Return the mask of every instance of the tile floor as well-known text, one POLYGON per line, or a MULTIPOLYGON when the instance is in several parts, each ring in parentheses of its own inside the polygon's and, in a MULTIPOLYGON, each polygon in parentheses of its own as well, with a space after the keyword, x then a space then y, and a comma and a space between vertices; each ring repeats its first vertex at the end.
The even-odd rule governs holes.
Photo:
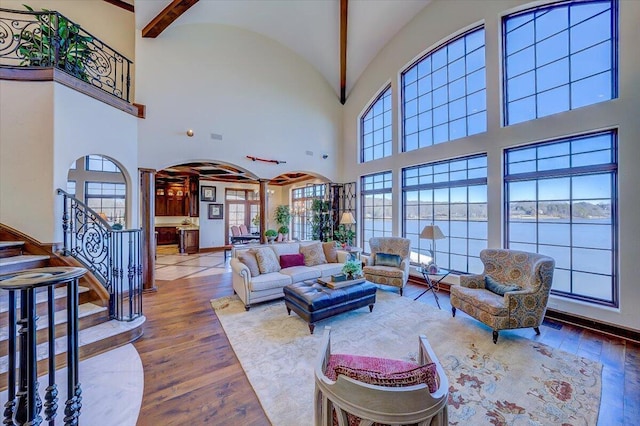
POLYGON ((181 255, 173 253, 166 249, 157 253, 156 266, 156 280, 174 280, 182 278, 199 277, 219 274, 231 271, 229 264, 229 256, 225 259, 224 252, 202 253, 186 255, 181 255))

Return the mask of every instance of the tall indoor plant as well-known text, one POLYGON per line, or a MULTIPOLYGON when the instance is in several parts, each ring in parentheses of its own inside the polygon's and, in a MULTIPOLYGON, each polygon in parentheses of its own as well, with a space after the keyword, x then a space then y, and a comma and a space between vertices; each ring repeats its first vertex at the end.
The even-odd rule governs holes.
POLYGON ((275 210, 274 214, 275 218, 275 222, 279 225, 278 232, 286 236, 289 232, 289 225, 291 218, 290 207, 287 205, 278 205, 275 210))

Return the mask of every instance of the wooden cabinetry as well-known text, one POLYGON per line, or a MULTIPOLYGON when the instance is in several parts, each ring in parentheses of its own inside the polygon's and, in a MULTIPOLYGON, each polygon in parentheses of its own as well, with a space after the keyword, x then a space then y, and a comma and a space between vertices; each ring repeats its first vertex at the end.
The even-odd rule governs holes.
POLYGON ((180 183, 168 183, 156 180, 155 216, 184 216, 199 217, 199 180, 197 176, 193 176, 180 183))
POLYGON ((191 254, 198 253, 199 249, 199 230, 183 230, 179 231, 179 240, 180 238, 179 249, 180 253, 184 253, 191 254))
POLYGON ((160 226, 155 228, 158 233, 157 240, 157 244, 160 245, 174 244, 178 244, 178 235, 177 230, 175 226, 170 226, 164 227, 160 226))

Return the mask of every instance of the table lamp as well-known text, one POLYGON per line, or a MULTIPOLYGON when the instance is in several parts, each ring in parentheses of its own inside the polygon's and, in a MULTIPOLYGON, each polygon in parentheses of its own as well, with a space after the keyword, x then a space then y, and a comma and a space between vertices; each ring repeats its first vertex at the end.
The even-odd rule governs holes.
POLYGON ((433 256, 433 264, 437 266, 436 259, 436 244, 435 240, 442 239, 446 238, 442 232, 438 225, 431 224, 424 227, 420 235, 420 238, 430 239, 432 243, 431 249, 433 256))

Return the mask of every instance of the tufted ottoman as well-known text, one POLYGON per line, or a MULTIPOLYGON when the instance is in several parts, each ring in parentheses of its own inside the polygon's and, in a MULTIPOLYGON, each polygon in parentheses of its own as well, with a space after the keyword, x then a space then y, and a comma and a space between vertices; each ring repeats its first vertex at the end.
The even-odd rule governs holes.
POLYGON ((372 311, 375 301, 377 287, 371 283, 365 282, 337 289, 331 289, 322 285, 315 280, 310 280, 291 284, 283 287, 285 304, 289 315, 292 310, 309 323, 310 332, 312 335, 316 322, 329 317, 366 306, 372 311))

